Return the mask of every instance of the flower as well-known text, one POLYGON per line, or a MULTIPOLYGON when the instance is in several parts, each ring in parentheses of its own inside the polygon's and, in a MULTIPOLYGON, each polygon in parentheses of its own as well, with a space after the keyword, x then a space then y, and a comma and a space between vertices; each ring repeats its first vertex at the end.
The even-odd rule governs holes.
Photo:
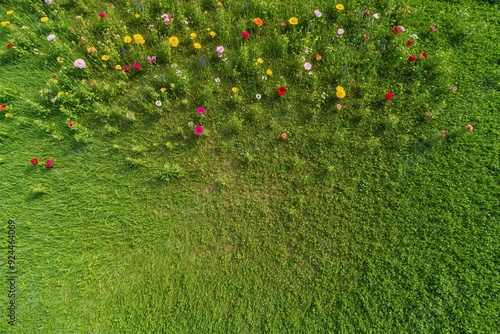
POLYGON ((261 94, 256 94, 256 99, 260 100, 261 98, 261 94))
POLYGON ((433 25, 430 26, 431 31, 433 31, 437 30, 437 27, 433 25))
POLYGON ((131 67, 127 65, 122 67, 124 68, 122 69, 126 72, 129 72, 131 67))
POLYGON ((108 55, 104 55, 100 58, 104 61, 108 61, 109 60, 109 56, 108 55))
POLYGON ((364 39, 370 39, 370 36, 367 34, 365 34, 363 35, 364 39))
POLYGON ((140 14, 136 13, 135 14, 135 18, 138 19, 140 18, 140 14))
POLYGON ((237 93, 238 92, 238 88, 236 87, 234 87, 231 89, 233 93, 237 93))
POLYGON ((156 106, 160 107, 162 104, 163 103, 159 100, 158 99, 155 103, 156 106))
POLYGON ((379 15, 380 14, 376 13, 374 15, 373 13, 373 17, 376 19, 379 19, 379 15))
POLYGON ((215 80, 213 80, 217 83, 220 83, 220 78, 215 78, 215 80))
POLYGON ((216 52, 219 54, 222 54, 225 50, 223 46, 219 46, 216 48, 216 52))
POLYGON ((422 52, 420 55, 420 58, 427 58, 427 53, 426 52, 422 52))
POLYGON ((2 23, 1 21, 1 25, 4 27, 8 25, 9 24, 11 23, 8 21, 3 21, 2 23))
POLYGON ((316 54, 316 61, 321 61, 322 59, 322 58, 321 54, 316 54))
POLYGON ((446 138, 444 137, 448 134, 448 130, 442 130, 441 133, 442 138, 446 138))
POLYGON ((209 33, 211 37, 215 37, 217 35, 214 31, 210 31, 209 33))
POLYGON ((147 63, 155 63, 156 61, 156 56, 148 56, 146 60, 149 62, 147 63))
POLYGON ((370 16, 370 9, 369 11, 368 9, 364 11, 364 13, 366 16, 370 16))
POLYGON ((190 39, 195 39, 197 36, 197 34, 193 32, 193 33, 190 34, 190 39))
POLYGON ((336 9, 341 11, 345 9, 343 5, 341 4, 337 4, 336 7, 336 9))
POLYGON ((2 104, 0 107, 0 111, 2 111, 6 109, 7 108, 7 104, 2 104))
POLYGON ((259 27, 261 27, 263 24, 263 20, 258 17, 257 17, 253 19, 253 23, 259 27))
POLYGON ((398 34, 400 31, 399 26, 397 26, 392 29, 392 30, 394 34, 398 34))
POLYGON ((87 50, 89 53, 93 53, 97 52, 96 48, 92 46, 88 46, 87 49, 87 50))
POLYGON ((337 34, 340 36, 342 36, 344 34, 344 30, 340 28, 337 30, 337 34))
POLYGON ((322 15, 321 11, 317 10, 314 10, 314 15, 319 18, 320 17, 322 17, 322 15))
POLYGON ((40 21, 45 23, 49 21, 49 18, 47 17, 42 17, 40 20, 40 21))
POLYGON ((278 88, 278 93, 280 96, 284 96, 286 93, 286 88, 282 86, 278 88))
POLYGON ((408 59, 409 62, 415 62, 417 59, 415 55, 413 53, 408 59))
POLYGON ((200 43, 194 43, 193 45, 195 49, 201 49, 201 47, 202 47, 200 43))
POLYGON ((120 70, 121 70, 121 67, 118 63, 115 67, 115 69, 120 70))
POLYGON ((286 140, 288 136, 287 133, 282 133, 281 138, 284 140, 286 140))
POLYGON ((289 23, 292 25, 297 25, 298 23, 298 18, 294 17, 292 17, 289 19, 289 23))
POLYGON ((405 28, 404 27, 400 25, 401 26, 397 26, 397 28, 398 28, 400 32, 405 32, 405 28))
POLYGON ((384 95, 386 99, 391 100, 393 99, 394 95, 392 91, 390 91, 384 95))
POLYGON ((45 3, 48 4, 52 4, 53 2, 53 0, 45 0, 45 3))
POLYGON ((11 15, 15 12, 12 10, 10 10, 6 12, 7 15, 11 15))
POLYGON ((175 47, 177 47, 179 43, 179 39, 175 36, 171 36, 173 37, 170 37, 168 41, 169 41, 170 46, 175 47))
POLYGON ((248 39, 250 37, 250 33, 246 31, 243 31, 241 34, 241 35, 244 39, 248 39))
POLYGON ((341 86, 337 86, 336 89, 336 96, 339 98, 344 98, 346 95, 346 93, 343 87, 341 86))
POLYGON ((467 126, 466 124, 465 130, 468 131, 473 131, 473 126, 469 124, 467 126))
POLYGON ((341 110, 342 106, 341 104, 337 104, 336 107, 338 110, 341 110))
POLYGON ((35 157, 36 158, 32 158, 30 161, 31 164, 33 165, 37 165, 39 162, 39 160, 35 157))
POLYGON ((136 70, 140 69, 141 67, 141 66, 140 62, 135 62, 133 65, 136 70))
POLYGON ((271 69, 267 69, 266 74, 270 76, 274 73, 273 72, 271 69))
POLYGON ((82 69, 86 67, 86 64, 84 60, 82 59, 78 59, 74 61, 74 65, 77 69, 78 68, 82 69))
POLYGON ((409 47, 414 44, 414 41, 412 40, 408 40, 406 43, 406 47, 409 47))
POLYGON ((100 12, 98 15, 101 19, 105 17, 107 15, 103 12, 100 12))
POLYGON ((305 62, 304 64, 304 68, 307 70, 311 70, 312 66, 309 62, 305 62))
POLYGON ((73 127, 74 123, 72 121, 68 121, 68 125, 69 127, 73 127))
POLYGON ((456 92, 457 88, 456 86, 453 86, 448 89, 452 92, 456 92))
POLYGON ((264 62, 264 60, 263 59, 259 57, 258 59, 257 57, 256 64, 257 65, 265 63, 264 62))
POLYGON ((133 40, 132 39, 131 37, 127 35, 127 36, 124 37, 124 41, 125 43, 129 43, 133 40))
POLYGON ((56 35, 54 34, 50 34, 47 36, 47 40, 49 41, 53 41, 56 37, 56 35))
POLYGON ((204 114, 206 110, 203 106, 199 106, 197 109, 197 113, 200 114, 204 114))
POLYGON ((54 164, 53 160, 49 158, 50 159, 46 159, 45 167, 48 168, 52 168, 54 164))
POLYGON ((201 135, 203 133, 204 129, 201 125, 196 125, 194 128, 194 130, 197 135, 201 135))
POLYGON ((163 93, 167 90, 165 89, 167 88, 163 87, 159 90, 163 93))
POLYGON ((135 44, 142 45, 146 42, 145 41, 142 35, 138 34, 134 34, 133 36, 134 42, 135 44))
POLYGON ((286 23, 284 22, 282 22, 280 23, 281 27, 286 27, 286 23))

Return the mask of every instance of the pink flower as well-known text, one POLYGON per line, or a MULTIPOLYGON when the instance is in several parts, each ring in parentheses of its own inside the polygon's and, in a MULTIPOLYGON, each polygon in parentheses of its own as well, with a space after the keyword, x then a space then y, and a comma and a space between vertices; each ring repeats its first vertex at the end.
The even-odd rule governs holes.
POLYGON ((457 89, 457 87, 455 86, 453 86, 448 89, 452 92, 455 92, 457 89))
POLYGON ((74 123, 71 121, 69 121, 68 124, 69 127, 73 127, 74 123))
POLYGON ((86 67, 86 64, 84 60, 82 59, 78 59, 74 61, 74 65, 77 69, 78 68, 82 69, 86 67))
POLYGON ((436 26, 432 25, 431 24, 430 29, 433 31, 437 30, 436 26))
POLYGON ((197 109, 198 114, 204 114, 206 110, 205 109, 203 106, 199 106, 197 109))
POLYGON ((311 70, 312 66, 309 62, 305 62, 304 64, 304 68, 307 70, 311 70))
POLYGON ((363 35, 364 39, 370 39, 370 36, 367 34, 365 34, 363 35))
POLYGON ((241 34, 244 39, 248 39, 250 37, 250 33, 246 31, 243 31, 241 34))
POLYGON ((194 130, 197 135, 201 135, 203 133, 204 129, 201 125, 196 125, 194 129, 194 130))
POLYGON ((283 133, 281 136, 283 140, 286 140, 288 137, 287 133, 283 133))
POLYGON ((122 69, 126 72, 129 72, 131 67, 127 65, 122 67, 124 68, 122 69))
POLYGON ((314 12, 315 16, 319 18, 320 17, 322 17, 322 15, 321 11, 317 10, 314 10, 314 12))
POLYGON ((53 160, 51 159, 46 159, 46 162, 45 167, 48 168, 52 168, 54 164, 53 160))
POLYGON ((216 52, 219 54, 222 54, 225 50, 223 46, 219 46, 216 48, 216 52))
POLYGON ((369 10, 365 10, 364 13, 366 16, 370 16, 370 11, 369 10))
POLYGON ((149 56, 148 55, 147 60, 149 63, 153 63, 156 62, 156 56, 149 56))
POLYGON ((336 107, 339 111, 340 110, 342 109, 342 105, 341 104, 337 104, 336 107))
POLYGON ((140 69, 141 68, 141 64, 139 62, 135 62, 134 65, 133 65, 136 70, 140 69))
POLYGON ((340 28, 337 30, 337 34, 340 36, 342 36, 344 34, 344 30, 340 28))
POLYGON ((281 27, 286 27, 286 23, 284 22, 282 22, 280 23, 281 27))
POLYGON ((101 11, 98 15, 101 19, 105 17, 106 15, 106 14, 102 12, 101 11))
POLYGON ((466 132, 467 131, 473 131, 473 126, 469 124, 465 127, 466 132))

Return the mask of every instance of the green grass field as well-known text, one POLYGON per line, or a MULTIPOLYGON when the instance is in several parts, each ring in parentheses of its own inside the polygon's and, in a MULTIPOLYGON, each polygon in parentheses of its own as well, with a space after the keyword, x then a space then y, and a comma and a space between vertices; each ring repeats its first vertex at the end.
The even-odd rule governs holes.
POLYGON ((2 224, 0 333, 496 333, 500 327, 500 154, 500 4, 477 0, 435 1, 256 1, 76 0, 31 1, 5 0, 0 5, 0 218, 2 224), (9 323, 11 301, 15 301, 15 327, 9 323), (15 298, 11 292, 10 277, 15 276, 15 298), (204 128, 199 136, 194 130, 198 124, 204 128), (46 169, 46 158, 54 163, 46 169))

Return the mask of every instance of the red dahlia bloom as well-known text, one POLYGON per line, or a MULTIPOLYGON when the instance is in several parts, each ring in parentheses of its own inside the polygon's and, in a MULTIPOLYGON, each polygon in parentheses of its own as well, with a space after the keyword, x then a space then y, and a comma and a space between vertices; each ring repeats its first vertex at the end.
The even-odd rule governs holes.
POLYGON ((427 58, 427 56, 426 52, 422 52, 420 56, 422 58, 427 58))
POLYGON ((37 158, 34 158, 30 160, 30 163, 33 165, 39 164, 37 163, 39 162, 37 158))
POLYGON ((246 31, 243 31, 241 34, 244 39, 248 39, 250 37, 250 33, 246 31))
POLYGON ((6 104, 2 104, 0 107, 0 111, 2 111, 6 109, 7 107, 7 105, 6 104))
POLYGON ((282 96, 286 94, 286 88, 281 86, 281 87, 278 88, 278 93, 281 97, 282 96))
POLYGON ((414 44, 414 41, 412 40, 408 40, 406 43, 406 47, 409 47, 414 44))
POLYGON ((392 100, 392 99, 394 96, 393 92, 390 91, 384 95, 386 99, 391 100, 392 100))
POLYGON ((417 60, 416 56, 412 54, 408 59, 409 62, 415 62, 417 60))
POLYGON ((11 43, 9 43, 5 46, 9 49, 13 46, 11 43))
POLYGON ((54 164, 53 160, 51 159, 47 159, 46 162, 45 167, 48 168, 52 168, 54 164))
POLYGON ((396 34, 397 34, 401 31, 400 30, 398 26, 395 27, 391 30, 396 34))

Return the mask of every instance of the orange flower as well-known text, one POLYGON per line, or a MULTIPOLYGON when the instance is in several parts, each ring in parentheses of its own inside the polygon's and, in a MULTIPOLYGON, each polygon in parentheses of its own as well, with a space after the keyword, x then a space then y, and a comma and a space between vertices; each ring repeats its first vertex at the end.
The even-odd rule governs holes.
POLYGON ((321 61, 322 60, 322 56, 320 54, 316 54, 316 61, 321 61))
POLYGON ((97 51, 95 47, 91 46, 89 46, 88 45, 87 50, 89 53, 93 53, 97 51))
POLYGON ((261 27, 263 24, 263 20, 257 17, 258 18, 254 18, 253 21, 253 23, 257 25, 259 27, 261 27))

